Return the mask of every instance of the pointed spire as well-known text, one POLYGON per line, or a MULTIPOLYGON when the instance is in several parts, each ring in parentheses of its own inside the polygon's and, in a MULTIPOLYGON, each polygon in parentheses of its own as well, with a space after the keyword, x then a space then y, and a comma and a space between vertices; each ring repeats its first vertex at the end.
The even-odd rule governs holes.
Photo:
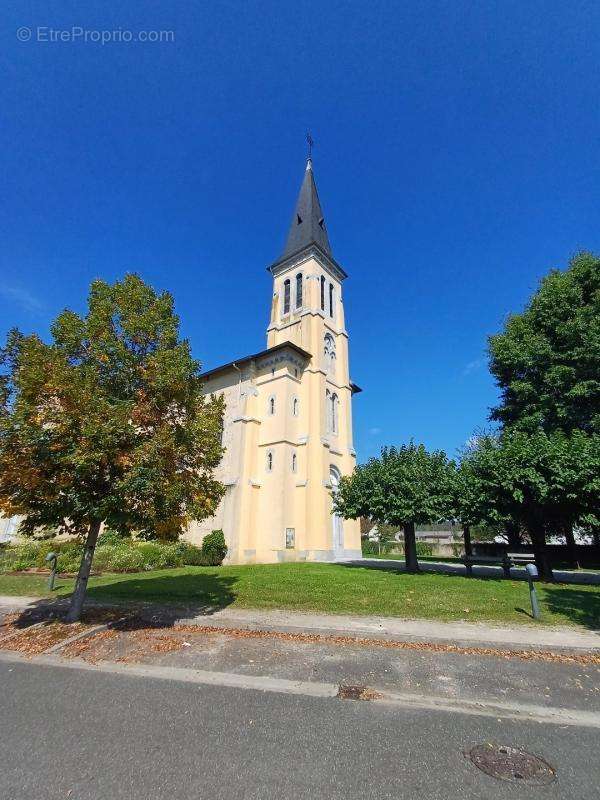
POLYGON ((327 255, 332 256, 330 245, 323 215, 318 196, 312 165, 312 155, 310 151, 313 141, 309 139, 309 151, 303 180, 297 200, 285 247, 280 259, 280 261, 299 251, 313 244, 317 244, 327 255))

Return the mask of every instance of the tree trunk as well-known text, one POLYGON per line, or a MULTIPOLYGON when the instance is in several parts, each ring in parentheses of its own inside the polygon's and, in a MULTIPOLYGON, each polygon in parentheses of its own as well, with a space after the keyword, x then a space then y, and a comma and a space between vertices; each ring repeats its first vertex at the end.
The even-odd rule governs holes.
POLYGON ((540 578, 545 581, 554 581, 553 571, 546 547, 544 525, 536 522, 529 525, 528 528, 532 543, 535 557, 536 564, 540 578))
POLYGON ((469 525, 463 525, 463 532, 465 555, 467 557, 471 557, 473 553, 472 552, 472 547, 470 527, 469 525))
POLYGON ((512 520, 505 523, 505 531, 507 538, 509 551, 510 550, 520 547, 522 543, 520 528, 520 522, 512 520))
POLYGON ((570 562, 579 568, 579 564, 577 556, 577 550, 572 524, 565 524, 563 531, 565 536, 566 543, 568 551, 568 557, 570 562))
POLYGON ((75 622, 80 619, 85 598, 87 586, 96 545, 101 525, 101 521, 92 521, 89 526, 87 537, 74 591, 72 595, 70 605, 66 617, 66 622, 75 622))
POLYGON ((411 522, 403 525, 404 532, 405 567, 407 572, 412 573, 419 572, 419 566, 417 557, 415 533, 415 524, 411 522))

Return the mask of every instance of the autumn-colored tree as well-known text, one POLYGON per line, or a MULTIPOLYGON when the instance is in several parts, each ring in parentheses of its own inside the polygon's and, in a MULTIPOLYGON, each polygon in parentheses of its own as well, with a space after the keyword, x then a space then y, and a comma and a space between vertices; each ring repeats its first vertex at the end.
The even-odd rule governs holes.
POLYGON ((134 274, 112 285, 98 279, 92 283, 85 317, 65 309, 53 323, 51 344, 37 336, 11 331, 2 355, 3 370, 0 388, 0 508, 7 514, 25 515, 22 532, 32 534, 49 526, 82 537, 86 543, 68 615, 69 621, 79 620, 101 523, 124 533, 135 531, 164 538, 176 538, 190 519, 201 519, 213 514, 225 490, 212 474, 221 457, 222 400, 203 397, 198 363, 191 355, 189 343, 179 338, 179 323, 170 293, 158 294, 134 274))

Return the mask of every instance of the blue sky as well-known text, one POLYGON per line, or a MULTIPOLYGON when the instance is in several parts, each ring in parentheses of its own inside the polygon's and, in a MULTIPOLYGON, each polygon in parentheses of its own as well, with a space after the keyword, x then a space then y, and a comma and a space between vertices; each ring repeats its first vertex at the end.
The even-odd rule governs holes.
POLYGON ((600 5, 580 2, 251 2, 40 2, 4 1, 0 69, 2 179, 0 185, 0 330, 17 326, 47 335, 50 320, 65 306, 83 311, 89 281, 98 276, 112 281, 130 270, 174 294, 183 329, 206 368, 264 348, 272 285, 265 268, 280 253, 304 166, 306 129, 315 137, 315 172, 335 257, 350 273, 344 289, 353 379, 365 389, 354 402, 356 445, 362 460, 384 445, 415 439, 453 454, 482 425, 497 394, 486 367, 486 337, 500 328, 508 313, 519 310, 544 274, 582 248, 600 251, 600 154, 599 141, 600 5), (71 31, 74 26, 88 30, 173 31, 172 42, 41 41, 50 29, 71 31), (33 32, 30 41, 17 41, 16 30, 26 25, 33 32))

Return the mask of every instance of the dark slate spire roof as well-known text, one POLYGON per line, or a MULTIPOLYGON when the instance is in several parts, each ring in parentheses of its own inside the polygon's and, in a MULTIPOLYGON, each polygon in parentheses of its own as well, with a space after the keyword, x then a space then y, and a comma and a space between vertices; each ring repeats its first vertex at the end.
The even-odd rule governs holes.
POLYGON ((297 252, 313 244, 317 244, 328 256, 332 256, 327 232, 314 178, 311 158, 308 158, 305 173, 296 204, 285 247, 279 261, 283 260, 297 252))

